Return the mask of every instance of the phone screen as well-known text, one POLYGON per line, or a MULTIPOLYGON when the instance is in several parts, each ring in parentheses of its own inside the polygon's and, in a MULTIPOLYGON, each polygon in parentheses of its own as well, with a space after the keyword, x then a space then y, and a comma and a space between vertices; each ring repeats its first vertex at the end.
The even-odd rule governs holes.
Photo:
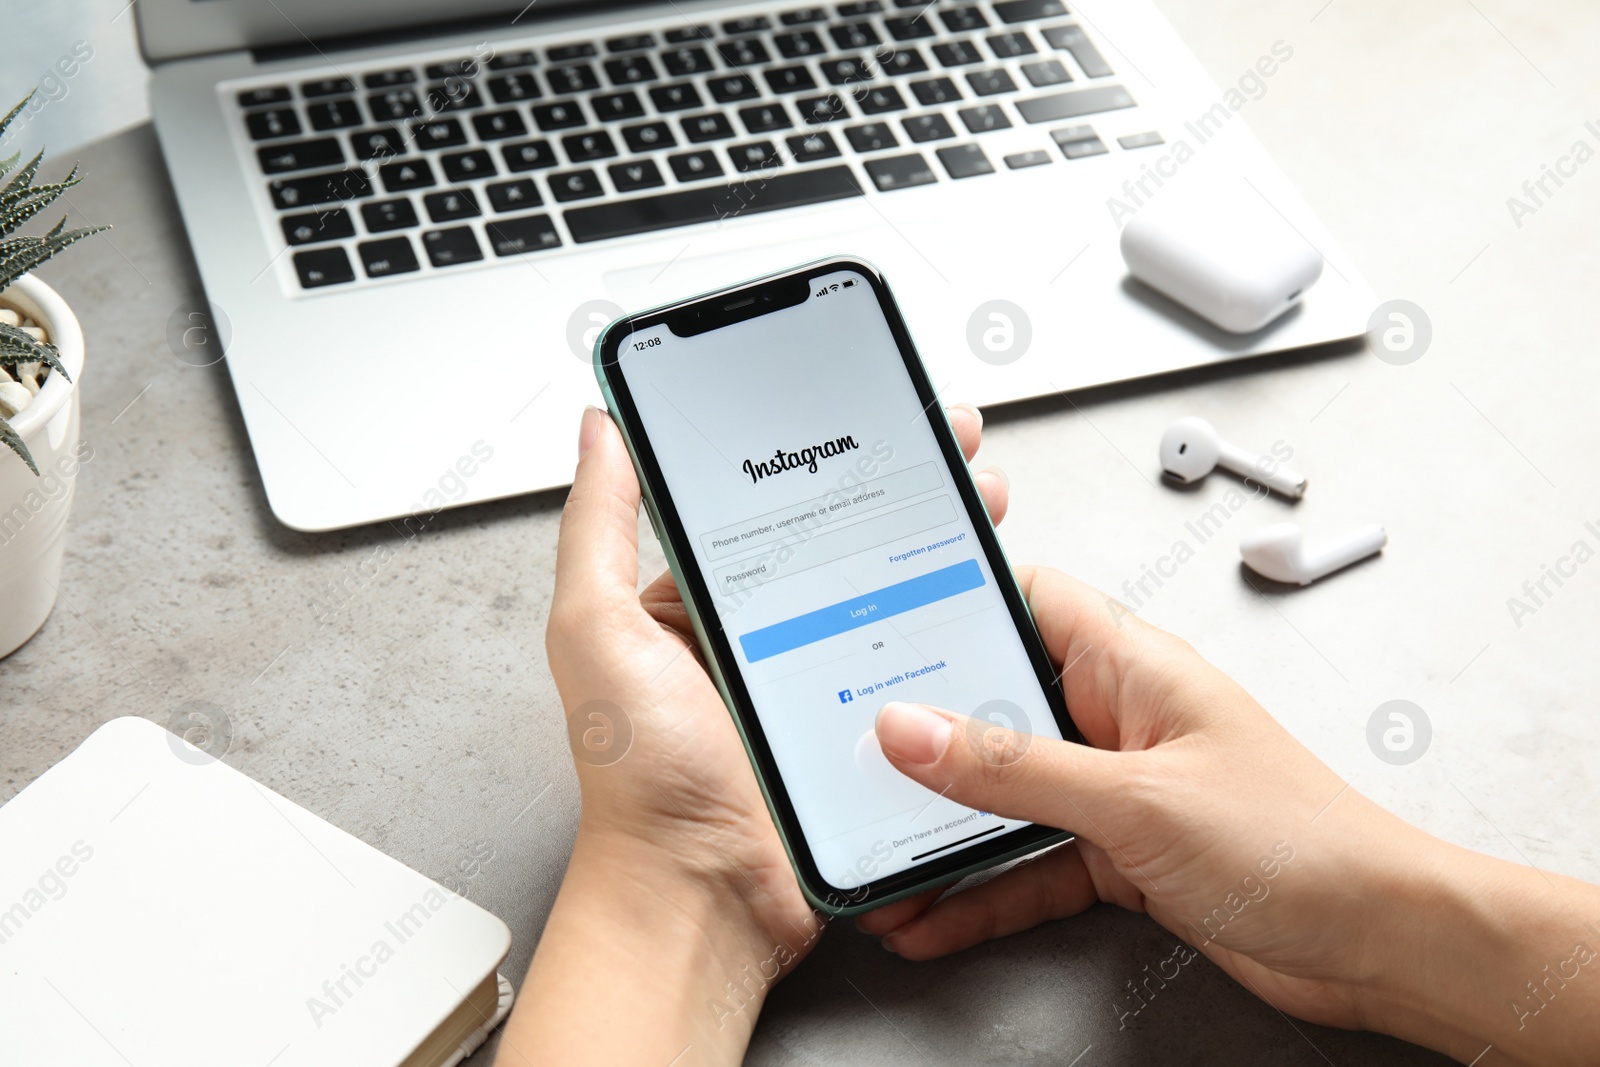
POLYGON ((947 451, 955 449, 942 410, 916 387, 921 365, 903 353, 888 316, 899 314, 863 271, 828 263, 820 273, 803 275, 807 295, 797 304, 683 337, 667 321, 635 320, 620 335, 615 364, 664 488, 657 501, 683 540, 677 555, 710 607, 706 627, 719 626, 741 682, 812 864, 828 890, 848 891, 936 862, 940 868, 1029 824, 964 807, 902 776, 884 758, 872 728, 879 708, 890 700, 924 702, 1036 735, 1062 737, 1038 664, 1021 633, 996 567, 1005 567, 985 518, 981 537, 968 507, 978 501, 965 470, 953 471, 947 451))

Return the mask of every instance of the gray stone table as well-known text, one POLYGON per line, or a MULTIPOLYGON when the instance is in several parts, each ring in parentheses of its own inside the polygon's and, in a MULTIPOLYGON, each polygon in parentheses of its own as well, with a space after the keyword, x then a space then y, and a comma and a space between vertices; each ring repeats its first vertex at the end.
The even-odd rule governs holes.
MULTIPOLYGON (((1600 882, 1596 780, 1600 563, 1586 563, 1519 619, 1507 604, 1582 539, 1597 549, 1600 361, 1596 359, 1600 162, 1586 163, 1515 218, 1506 201, 1596 132, 1600 10, 1575 2, 1536 6, 1303 0, 1273 5, 1168 0, 1165 8, 1223 86, 1282 39, 1295 55, 1242 112, 1385 297, 1413 300, 1432 319, 1432 347, 1411 366, 1386 365, 1357 346, 1120 386, 991 411, 982 459, 1010 472, 1015 502, 1002 534, 1012 558, 1059 566, 1116 591, 1187 537, 1195 554, 1140 603, 1140 616, 1187 636, 1355 787, 1447 839, 1510 859, 1600 882), (1253 500, 1202 544, 1186 528, 1232 488, 1222 475, 1187 493, 1160 485, 1153 451, 1166 423, 1186 412, 1206 415, 1239 442, 1285 442, 1313 485, 1302 505, 1253 500), (1292 514, 1315 536, 1368 520, 1385 523, 1393 539, 1383 557, 1304 591, 1245 581, 1235 551, 1239 533, 1292 514), (1426 755, 1407 766, 1380 761, 1367 742, 1368 717, 1391 698, 1415 702, 1433 726, 1426 755)), ((463 887, 513 929, 509 974, 519 982, 563 873, 579 800, 542 644, 562 494, 546 494, 443 514, 410 542, 386 525, 312 537, 279 527, 267 509, 224 367, 195 368, 175 359, 165 340, 168 316, 200 290, 151 131, 140 127, 83 151, 88 181, 71 194, 74 213, 117 226, 41 272, 78 308, 91 347, 82 386, 85 435, 96 451, 78 483, 60 604, 40 635, 0 666, 0 801, 10 797, 110 717, 137 713, 163 723, 187 701, 219 706, 234 732, 226 761, 420 871, 442 879, 478 851, 493 855, 463 887)), ((848 928, 837 929, 771 999, 749 1055, 752 1063, 1440 1063, 1399 1041, 1292 1023, 1199 960, 1120 1029, 1127 980, 1167 954, 1173 939, 1145 918, 1103 907, 936 963, 900 962, 848 928)), ((644 525, 646 572, 662 561, 644 525)))

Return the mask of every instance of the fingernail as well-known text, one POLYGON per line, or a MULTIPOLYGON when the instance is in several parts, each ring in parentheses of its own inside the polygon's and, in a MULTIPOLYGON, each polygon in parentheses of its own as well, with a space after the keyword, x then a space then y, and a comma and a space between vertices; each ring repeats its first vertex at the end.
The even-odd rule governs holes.
POLYGON ((578 450, 580 458, 588 452, 597 438, 600 427, 600 411, 591 405, 584 410, 580 424, 580 429, 578 443, 578 450))
POLYGON ((907 763, 925 765, 935 763, 947 748, 953 729, 953 722, 920 705, 894 702, 885 705, 880 711, 876 723, 876 734, 885 753, 907 763))
POLYGON ((991 466, 984 469, 985 473, 992 474, 1000 480, 1009 492, 1010 486, 1009 476, 1003 469, 995 466, 991 466))
POLYGON ((880 943, 885 950, 893 953, 898 954, 895 944, 897 939, 896 935, 891 934, 883 938, 880 943))
POLYGON ((969 412, 977 422, 981 431, 983 423, 983 416, 980 410, 974 405, 964 402, 953 404, 952 407, 960 408, 969 412))

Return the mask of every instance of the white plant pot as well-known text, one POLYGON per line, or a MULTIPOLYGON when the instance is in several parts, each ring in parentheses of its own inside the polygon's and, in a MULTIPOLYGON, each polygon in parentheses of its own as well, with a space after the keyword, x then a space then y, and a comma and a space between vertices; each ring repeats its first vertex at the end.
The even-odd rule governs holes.
POLYGON ((8 421, 27 445, 40 471, 37 477, 12 450, 0 444, 0 659, 15 651, 43 626, 56 600, 63 563, 66 526, 79 468, 90 456, 80 451, 79 384, 85 357, 84 340, 78 320, 62 297, 40 279, 24 275, 0 293, 0 306, 11 308, 45 326, 71 379, 53 371, 28 407, 8 421))

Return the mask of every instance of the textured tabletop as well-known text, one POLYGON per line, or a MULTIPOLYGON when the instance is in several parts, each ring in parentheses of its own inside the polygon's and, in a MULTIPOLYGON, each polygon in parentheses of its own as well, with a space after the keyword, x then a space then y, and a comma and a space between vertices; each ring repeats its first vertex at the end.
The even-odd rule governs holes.
MULTIPOLYGON (((1413 301, 1431 321, 1432 344, 1417 362, 1395 366, 1353 346, 993 410, 981 458, 1010 472, 1014 504, 1001 534, 1012 559, 1060 566, 1109 591, 1121 591, 1185 540, 1193 551, 1136 599, 1141 617, 1180 633, 1242 682, 1299 738, 1354 786, 1444 838, 1515 861, 1600 881, 1597 804, 1600 564, 1572 563, 1576 541, 1600 549, 1596 248, 1600 248, 1600 163, 1575 163, 1575 141, 1600 149, 1596 54, 1600 11, 1586 5, 1316 0, 1269 4, 1169 2, 1162 5, 1223 87, 1283 40, 1294 55, 1241 112, 1385 298, 1413 301), (1285 444, 1312 485, 1303 504, 1250 499, 1202 540, 1193 526, 1237 485, 1221 475, 1186 493, 1160 484, 1154 448, 1165 424, 1185 412, 1205 415, 1240 443, 1285 444), (1292 515, 1315 537, 1378 520, 1392 537, 1384 556, 1303 591, 1247 581, 1235 551, 1241 532, 1292 515), (1413 702, 1432 725, 1426 752, 1404 765, 1380 759, 1368 740, 1369 717, 1390 699, 1413 702), (1525 590, 1564 558, 1565 577, 1534 601, 1525 590), (1530 199, 1546 165, 1568 175, 1530 199)), ((186 704, 218 708, 233 736, 226 761, 425 874, 449 881, 508 922, 515 936, 507 974, 519 982, 558 885, 576 826, 579 797, 543 647, 561 493, 442 513, 414 538, 386 525, 320 536, 288 532, 269 515, 224 366, 191 367, 168 348, 169 316, 199 297, 198 283, 151 131, 144 126, 86 148, 74 212, 117 228, 41 271, 77 308, 90 346, 82 393, 84 433, 95 453, 79 477, 60 603, 42 633, 0 666, 0 801, 10 797, 110 717, 133 713, 165 723, 186 704)), ((1200 958, 1136 1012, 1126 984, 1169 955, 1176 940, 1144 917, 1103 908, 937 962, 901 962, 843 923, 772 996, 751 1050, 750 1063, 1377 1064, 1443 1061, 1395 1040, 1310 1026, 1280 1016, 1200 958)), ((646 523, 645 577, 662 566, 646 523)), ((571 1005, 575 1025, 603 1024, 585 1004, 571 1005)))

